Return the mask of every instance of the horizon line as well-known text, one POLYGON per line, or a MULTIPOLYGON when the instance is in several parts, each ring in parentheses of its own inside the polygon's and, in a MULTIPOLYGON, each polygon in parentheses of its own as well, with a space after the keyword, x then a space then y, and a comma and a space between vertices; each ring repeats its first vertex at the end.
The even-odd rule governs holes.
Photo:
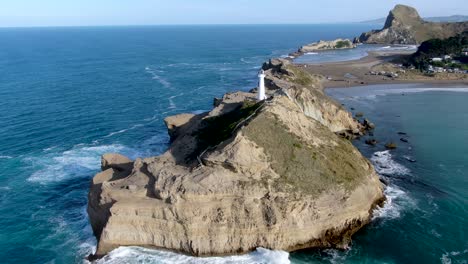
POLYGON ((0 24, 0 29, 11 29, 44 28, 73 28, 96 27, 141 27, 164 26, 255 26, 280 25, 278 26, 287 25, 333 25, 356 24, 363 24, 378 25, 381 23, 369 23, 366 21, 359 21, 357 22, 318 22, 296 23, 206 23, 186 24, 180 23, 182 24, 120 24, 98 25, 41 25, 33 26, 35 25, 23 26, 1 26, 0 24))

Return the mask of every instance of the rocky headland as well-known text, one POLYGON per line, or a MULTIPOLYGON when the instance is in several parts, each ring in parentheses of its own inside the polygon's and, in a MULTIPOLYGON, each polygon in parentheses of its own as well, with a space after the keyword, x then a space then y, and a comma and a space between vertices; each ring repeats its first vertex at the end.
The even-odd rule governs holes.
POLYGON ((415 8, 403 5, 396 5, 394 9, 390 11, 384 26, 381 30, 373 30, 363 34, 354 40, 355 43, 382 44, 419 44, 430 39, 445 39, 456 35, 468 30, 468 22, 445 23, 437 22, 428 22, 423 20, 415 8))
POLYGON ((215 107, 211 112, 198 115, 186 114, 169 117, 165 120, 171 139, 171 146, 163 155, 133 161, 119 154, 105 154, 102 159, 102 171, 93 178, 89 193, 88 212, 94 233, 99 241, 95 257, 99 257, 120 246, 140 246, 166 249, 197 256, 235 254, 248 252, 259 247, 289 251, 314 247, 346 248, 352 235, 370 221, 373 209, 384 200, 383 187, 372 165, 350 142, 339 134, 361 135, 364 128, 343 107, 324 94, 319 78, 304 71, 285 60, 273 60, 263 66, 267 76, 268 100, 257 102, 255 93, 245 92, 230 93, 215 102, 215 107))
POLYGON ((322 40, 306 45, 302 46, 298 51, 300 53, 304 53, 311 52, 328 50, 341 49, 346 49, 355 48, 357 45, 352 42, 351 40, 347 39, 335 39, 337 40, 327 41, 322 40))

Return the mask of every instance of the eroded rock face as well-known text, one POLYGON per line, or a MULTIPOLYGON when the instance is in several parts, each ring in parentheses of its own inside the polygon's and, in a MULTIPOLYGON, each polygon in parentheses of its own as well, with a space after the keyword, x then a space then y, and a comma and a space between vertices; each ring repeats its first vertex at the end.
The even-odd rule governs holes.
POLYGON ((426 22, 421 18, 416 9, 403 5, 397 5, 389 14, 383 29, 370 31, 361 35, 358 42, 374 44, 419 44, 427 40, 435 38, 443 39, 454 36, 468 30, 468 22, 444 23, 426 22))
POLYGON ((356 128, 360 125, 353 120, 352 116, 324 95, 316 78, 285 62, 278 61, 276 66, 267 70, 268 78, 278 86, 269 92, 270 100, 261 102, 254 101, 255 94, 237 93, 226 95, 217 107, 209 113, 193 117, 182 125, 167 152, 160 156, 135 160, 131 173, 121 172, 111 168, 95 176, 90 189, 88 211, 95 234, 99 241, 96 254, 102 256, 117 247, 135 245, 168 249, 198 256, 244 253, 260 247, 290 251, 310 247, 346 247, 352 234, 368 222, 373 208, 383 200, 382 186, 372 166, 349 141, 337 136, 336 131, 356 128))

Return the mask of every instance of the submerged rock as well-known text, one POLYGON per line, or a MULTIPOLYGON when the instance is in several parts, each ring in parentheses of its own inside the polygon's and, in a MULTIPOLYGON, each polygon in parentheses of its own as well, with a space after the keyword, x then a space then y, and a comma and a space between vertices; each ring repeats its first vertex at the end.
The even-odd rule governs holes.
POLYGON ((374 146, 378 144, 378 141, 374 139, 368 139, 364 142, 368 145, 370 145, 374 146))
POLYGON ((390 149, 395 149, 397 148, 397 144, 393 142, 390 142, 385 145, 386 148, 392 150, 390 149))
POLYGON ((373 208, 384 200, 382 185, 371 163, 348 141, 334 134, 344 130, 359 131, 361 127, 343 107, 325 95, 317 78, 284 61, 278 61, 266 68, 267 79, 276 89, 268 91, 270 99, 262 102, 255 102, 255 94, 238 92, 224 96, 222 101, 210 113, 194 116, 179 116, 165 120, 173 140, 169 150, 160 156, 136 160, 131 171, 118 171, 111 167, 95 176, 90 188, 88 210, 94 233, 98 239, 97 256, 101 256, 120 246, 141 246, 162 248, 197 256, 233 254, 248 252, 260 247, 289 251, 313 247, 346 248, 352 235, 370 221, 373 208))
POLYGON ((362 124, 365 130, 374 130, 375 128, 375 124, 371 122, 367 119, 364 119, 363 123, 362 124))

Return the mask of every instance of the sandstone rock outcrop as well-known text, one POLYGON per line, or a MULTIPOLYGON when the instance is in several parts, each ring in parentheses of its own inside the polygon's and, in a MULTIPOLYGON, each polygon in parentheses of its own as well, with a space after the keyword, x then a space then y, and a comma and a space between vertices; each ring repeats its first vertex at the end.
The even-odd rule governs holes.
POLYGON ((312 247, 326 247, 345 248, 350 241, 350 237, 370 220, 373 208, 383 200, 382 186, 373 167, 349 141, 336 135, 340 130, 359 130, 360 126, 345 109, 325 95, 316 76, 312 76, 284 60, 273 60, 264 65, 269 85, 268 101, 257 102, 253 93, 241 92, 226 94, 212 112, 194 116, 181 116, 166 119, 173 140, 169 150, 160 156, 135 160, 132 171, 120 171, 111 166, 102 166, 107 169, 94 177, 89 194, 88 211, 95 236, 99 239, 96 256, 102 256, 117 247, 134 245, 168 249, 197 256, 233 254, 247 252, 259 247, 289 251, 312 247))
POLYGON ((310 52, 327 50, 340 49, 345 49, 354 48, 357 46, 351 40, 347 39, 338 39, 330 41, 325 41, 321 40, 318 42, 312 43, 301 47, 299 50, 300 53, 305 53, 310 52))
POLYGON ((131 171, 131 170, 133 166, 133 161, 126 157, 122 155, 118 154, 104 154, 101 158, 101 170, 104 171, 111 168, 115 169, 119 171, 131 171))
POLYGON ((374 30, 363 34, 359 37, 358 42, 374 44, 419 44, 427 40, 436 38, 443 39, 454 36, 468 30, 468 22, 446 23, 428 22, 423 20, 418 13, 417 10, 412 7, 401 5, 397 5, 389 14, 382 30, 374 30))

